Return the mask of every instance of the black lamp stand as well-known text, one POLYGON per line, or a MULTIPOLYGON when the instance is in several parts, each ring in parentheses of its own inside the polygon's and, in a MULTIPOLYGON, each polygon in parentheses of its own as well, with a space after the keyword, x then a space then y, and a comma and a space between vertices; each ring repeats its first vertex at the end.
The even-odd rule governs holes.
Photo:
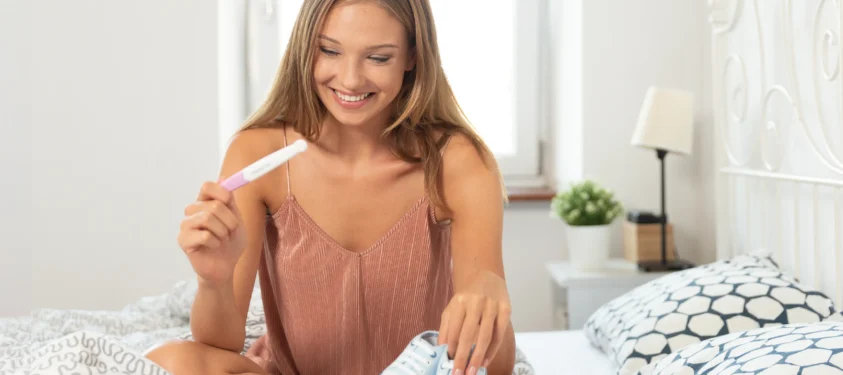
POLYGON ((665 158, 667 154, 667 150, 661 149, 656 149, 657 156, 660 161, 661 173, 661 214, 660 218, 661 228, 661 261, 645 261, 638 264, 639 269, 648 272, 658 272, 682 270, 694 267, 690 262, 678 259, 678 255, 674 256, 675 260, 668 261, 667 256, 667 221, 666 208, 665 158))

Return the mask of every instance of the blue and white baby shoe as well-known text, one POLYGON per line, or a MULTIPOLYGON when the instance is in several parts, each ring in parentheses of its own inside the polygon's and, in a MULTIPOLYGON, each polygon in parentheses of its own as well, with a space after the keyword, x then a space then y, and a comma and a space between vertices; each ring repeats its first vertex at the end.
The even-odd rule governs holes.
MULTIPOLYGON (((385 369, 381 375, 452 375, 454 365, 453 360, 449 360, 446 345, 437 345, 438 337, 438 332, 434 331, 425 331, 414 338, 396 360, 385 369)), ((486 375, 485 367, 477 370, 477 375, 486 375)))

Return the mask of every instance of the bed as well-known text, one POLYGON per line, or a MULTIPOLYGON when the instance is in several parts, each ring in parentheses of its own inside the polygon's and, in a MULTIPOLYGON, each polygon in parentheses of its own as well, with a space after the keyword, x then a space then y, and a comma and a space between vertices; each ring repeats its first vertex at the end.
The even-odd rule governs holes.
POLYGON ((531 332, 516 333, 516 344, 524 354, 536 374, 565 374, 594 375, 615 374, 616 367, 609 357, 591 344, 582 330, 571 330, 567 331, 531 332))
MULTIPOLYGON (((190 338, 188 320, 190 305, 196 287, 194 282, 184 280, 165 293, 141 299, 118 311, 96 311, 41 309, 35 310, 29 317, 0 320, 0 374, 23 373, 36 374, 97 372, 133 374, 166 374, 141 356, 142 352, 161 341, 175 337, 190 338)), ((610 374, 614 370, 611 360, 589 343, 583 331, 556 331, 552 332, 525 332, 516 334, 520 365, 515 374, 519 375, 568 373, 585 375, 610 374)), ((266 332, 263 311, 256 289, 247 323, 247 346, 266 332)))
MULTIPOLYGON (((0 374, 46 374, 67 373, 71 374, 106 373, 137 374, 167 374, 162 369, 143 357, 143 353, 156 344, 172 338, 190 339, 189 314, 192 301, 196 291, 196 281, 184 281, 178 283, 169 291, 160 295, 143 298, 117 311, 103 311, 48 309, 38 309, 33 311, 30 316, 12 319, 0 319, 0 374)), ((559 343, 569 342, 563 333, 554 333, 550 336, 539 334, 518 334, 518 345, 527 347, 538 364, 550 367, 554 363, 542 359, 547 357, 547 349, 559 343)), ((244 353, 254 341, 266 333, 265 317, 257 286, 251 302, 246 324, 246 343, 244 353)), ((519 350, 514 375, 532 375, 536 373, 523 352, 519 350)), ((582 337, 579 342, 572 343, 573 347, 580 347, 585 342, 582 337)), ((539 373, 552 373, 546 369, 539 373)))

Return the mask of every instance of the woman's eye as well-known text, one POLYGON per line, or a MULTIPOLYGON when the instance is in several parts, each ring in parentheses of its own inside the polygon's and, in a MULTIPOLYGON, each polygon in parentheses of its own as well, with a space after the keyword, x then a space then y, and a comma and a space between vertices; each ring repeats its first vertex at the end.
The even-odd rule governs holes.
POLYGON ((329 56, 334 56, 338 55, 338 52, 332 50, 324 47, 320 47, 321 52, 329 56))
POLYGON ((371 56, 370 59, 378 63, 385 63, 389 61, 390 59, 390 57, 375 56, 371 56))

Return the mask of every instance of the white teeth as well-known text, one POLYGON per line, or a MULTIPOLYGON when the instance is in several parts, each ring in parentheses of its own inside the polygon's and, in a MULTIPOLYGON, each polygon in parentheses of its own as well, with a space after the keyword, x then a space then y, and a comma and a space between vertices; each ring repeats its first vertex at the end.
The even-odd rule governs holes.
POLYGON ((366 98, 371 94, 369 93, 365 94, 356 96, 348 96, 340 93, 335 90, 334 91, 338 97, 340 97, 343 101, 350 102, 356 102, 362 100, 366 98))

